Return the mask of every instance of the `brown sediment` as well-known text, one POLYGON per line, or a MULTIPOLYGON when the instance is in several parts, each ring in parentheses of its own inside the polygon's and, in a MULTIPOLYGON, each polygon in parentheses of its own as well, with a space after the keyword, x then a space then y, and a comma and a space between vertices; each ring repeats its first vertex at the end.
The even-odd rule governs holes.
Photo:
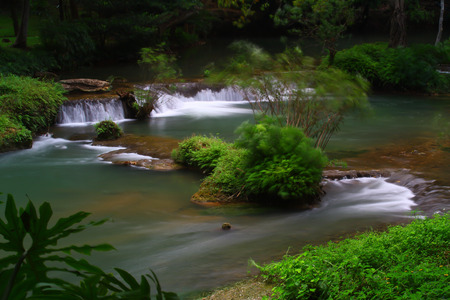
POLYGON ((375 169, 385 171, 396 169, 407 169, 411 172, 430 179, 436 180, 443 184, 450 184, 450 140, 442 141, 431 138, 419 138, 412 140, 399 141, 396 143, 372 148, 354 157, 342 158, 348 165, 348 169, 363 170, 368 170, 375 169))

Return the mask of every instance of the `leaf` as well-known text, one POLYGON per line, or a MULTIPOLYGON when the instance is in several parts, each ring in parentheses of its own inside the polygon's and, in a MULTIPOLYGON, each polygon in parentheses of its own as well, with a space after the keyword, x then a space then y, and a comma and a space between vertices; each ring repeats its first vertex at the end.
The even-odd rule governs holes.
POLYGON ((139 284, 138 283, 134 277, 129 273, 119 268, 114 268, 130 287, 131 289, 136 290, 140 288, 139 284))
POLYGON ((105 274, 103 270, 98 267, 91 264, 85 260, 83 259, 77 260, 71 257, 65 257, 61 259, 68 265, 74 268, 79 271, 86 271, 94 274, 98 274, 103 275, 105 274))
POLYGON ((52 249, 52 252, 59 251, 66 252, 64 253, 70 254, 71 250, 85 255, 90 255, 93 250, 98 251, 104 251, 104 252, 108 251, 115 250, 115 248, 109 244, 99 244, 101 245, 91 246, 92 245, 75 246, 73 245, 68 247, 57 249, 52 249))

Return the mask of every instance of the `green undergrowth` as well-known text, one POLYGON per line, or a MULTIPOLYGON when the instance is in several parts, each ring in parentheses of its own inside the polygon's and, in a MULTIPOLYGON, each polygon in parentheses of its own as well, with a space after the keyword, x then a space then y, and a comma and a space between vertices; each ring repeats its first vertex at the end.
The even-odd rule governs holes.
POLYGON ((219 201, 248 200, 263 203, 283 203, 292 202, 305 204, 315 201, 320 192, 320 185, 322 169, 327 163, 327 159, 319 149, 313 147, 311 140, 307 138, 300 129, 292 127, 280 127, 274 119, 267 118, 256 124, 244 123, 237 131, 240 135, 234 144, 224 142, 216 137, 194 136, 181 142, 178 149, 173 152, 173 159, 179 163, 189 166, 199 168, 209 175, 204 180, 196 197, 201 201, 219 201))
POLYGON ((4 76, 0 76, 0 152, 12 148, 16 143, 19 148, 23 148, 23 142, 28 143, 32 135, 38 134, 47 131, 50 126, 54 124, 59 107, 65 99, 63 95, 63 90, 59 85, 49 82, 45 82, 35 79, 27 77, 21 77, 13 75, 4 76))
POLYGON ((432 218, 414 220, 411 224, 404 226, 392 226, 385 232, 369 232, 336 243, 330 242, 326 245, 317 247, 309 246, 305 247, 300 255, 286 255, 282 261, 259 267, 265 279, 276 284, 273 290, 274 299, 434 299, 448 299, 450 295, 449 265, 450 233, 449 213, 445 215, 436 215, 432 218))
MULTIPOLYGON (((427 44, 417 44, 410 47, 396 48, 389 48, 386 43, 377 43, 356 45, 351 48, 340 51, 336 54, 333 65, 352 74, 358 74, 369 80, 376 89, 446 93, 450 93, 450 75, 437 73, 438 64, 450 64, 450 40, 447 40, 436 46, 427 44)), ((323 61, 323 65, 328 65, 328 58, 323 61)))

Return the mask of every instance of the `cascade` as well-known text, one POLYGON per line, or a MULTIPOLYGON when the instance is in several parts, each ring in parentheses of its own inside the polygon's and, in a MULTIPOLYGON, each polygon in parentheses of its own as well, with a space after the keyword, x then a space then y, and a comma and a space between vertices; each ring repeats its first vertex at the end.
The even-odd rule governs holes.
POLYGON ((95 100, 89 99, 66 101, 60 108, 57 118, 57 123, 59 124, 82 123, 97 122, 105 120, 111 120, 116 121, 124 119, 124 111, 122 103, 119 99, 110 99, 97 99, 95 100))

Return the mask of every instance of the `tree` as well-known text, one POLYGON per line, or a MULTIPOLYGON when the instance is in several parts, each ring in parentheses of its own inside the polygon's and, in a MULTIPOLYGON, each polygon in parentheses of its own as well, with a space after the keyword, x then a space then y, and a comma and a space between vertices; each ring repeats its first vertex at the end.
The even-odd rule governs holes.
POLYGON ((391 21, 390 28, 390 32, 389 47, 394 48, 401 46, 406 46, 406 21, 405 4, 405 0, 391 0, 390 3, 392 11, 391 21))
POLYGON ((436 38, 435 45, 437 45, 440 41, 442 36, 443 28, 444 11, 445 5, 444 0, 441 0, 440 3, 441 8, 440 11, 439 25, 438 29, 438 33, 436 38))
POLYGON ((14 42, 13 47, 18 48, 25 48, 27 47, 28 27, 30 12, 30 0, 23 0, 23 5, 21 23, 19 30, 17 34, 15 44, 14 42))
POLYGON ((303 37, 308 36, 319 40, 323 43, 323 47, 328 50, 330 57, 329 62, 332 66, 337 49, 337 42, 343 35, 346 30, 355 21, 355 8, 352 1, 340 0, 294 0, 290 5, 290 1, 278 10, 274 18, 275 24, 291 27, 291 31, 296 33, 303 37))

